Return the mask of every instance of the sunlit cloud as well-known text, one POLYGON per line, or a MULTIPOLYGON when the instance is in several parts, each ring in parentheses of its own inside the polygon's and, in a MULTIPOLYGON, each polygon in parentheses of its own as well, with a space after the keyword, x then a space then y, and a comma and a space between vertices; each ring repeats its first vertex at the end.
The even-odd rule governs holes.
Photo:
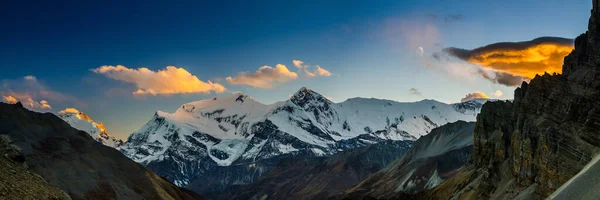
POLYGON ((456 48, 452 47, 444 49, 445 52, 452 56, 471 63, 499 72, 522 77, 525 79, 532 79, 536 74, 551 73, 561 73, 564 57, 570 53, 573 49, 573 40, 564 38, 550 37, 542 37, 530 41, 516 42, 506 42, 491 44, 471 50, 456 48))
POLYGON ((0 87, 0 94, 3 102, 13 104, 20 102, 26 108, 34 110, 47 110, 52 109, 51 103, 64 102, 68 102, 74 104, 83 106, 84 104, 76 98, 71 96, 60 93, 52 90, 42 83, 34 76, 29 75, 18 79, 12 80, 7 80, 9 79, 2 80, 2 87, 0 87))
POLYGON ((309 67, 305 65, 304 66, 304 62, 300 60, 293 60, 293 63, 296 68, 301 69, 309 67))
POLYGON ((297 73, 302 76, 310 78, 312 77, 321 76, 330 76, 333 74, 332 73, 318 65, 308 65, 303 62, 304 61, 298 60, 294 60, 292 61, 295 67, 299 69, 297 73))
POLYGON ((15 104, 19 101, 14 97, 9 95, 10 96, 3 96, 2 98, 5 103, 11 104, 15 104))
POLYGON ((80 113, 80 111, 74 108, 67 108, 58 112, 60 113, 58 114, 76 114, 80 113))
POLYGON ((332 74, 332 73, 325 69, 324 69, 317 65, 317 70, 316 68, 315 74, 316 74, 320 76, 331 76, 332 74))
POLYGON ((183 68, 178 68, 174 66, 168 66, 164 69, 155 71, 145 68, 132 69, 121 65, 115 66, 102 66, 96 69, 92 69, 93 73, 101 74, 118 81, 135 84, 138 89, 132 93, 138 95, 144 95, 148 94, 153 95, 166 95, 179 94, 202 93, 206 93, 215 92, 219 93, 223 92, 227 89, 220 84, 209 81, 205 82, 200 79, 183 68))
POLYGON ((503 92, 499 90, 498 90, 494 93, 494 97, 499 98, 503 96, 503 92))
POLYGON ((226 79, 229 83, 234 84, 242 84, 249 85, 254 87, 263 88, 272 88, 281 83, 285 83, 294 80, 298 78, 298 74, 290 71, 284 64, 279 64, 275 67, 265 66, 260 67, 257 71, 253 73, 247 72, 240 72, 237 76, 233 77, 227 77, 226 79))
POLYGON ((25 107, 32 109, 52 109, 51 105, 45 100, 35 101, 29 94, 23 93, 15 93, 13 92, 6 96, 3 95, 2 98, 5 103, 14 104, 18 103, 16 102, 21 102, 21 104, 25 107))
POLYGON ((467 94, 463 99, 462 97, 461 102, 464 102, 469 101, 475 99, 489 99, 489 96, 482 92, 475 92, 467 94))

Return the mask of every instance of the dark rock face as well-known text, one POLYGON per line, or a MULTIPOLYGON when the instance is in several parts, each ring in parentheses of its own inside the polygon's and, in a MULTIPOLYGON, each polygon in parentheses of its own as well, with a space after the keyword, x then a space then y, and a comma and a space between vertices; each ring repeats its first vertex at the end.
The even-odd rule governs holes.
POLYGON ((341 199, 360 199, 369 198, 386 199, 403 198, 408 197, 412 194, 418 193, 435 186, 455 175, 462 166, 466 164, 471 154, 473 147, 472 133, 475 128, 475 122, 470 122, 459 121, 454 123, 450 123, 435 129, 429 134, 418 139, 404 156, 393 162, 380 171, 369 177, 356 186, 342 194, 335 197, 341 199))
POLYGON ((211 194, 207 194, 208 198, 221 199, 325 199, 334 194, 348 189, 370 175, 376 172, 400 156, 407 152, 413 141, 386 141, 365 147, 349 150, 327 157, 318 157, 296 156, 283 159, 275 166, 253 183, 246 185, 237 185, 211 194))
POLYGON ((177 187, 129 159, 113 148, 107 147, 97 142, 86 133, 75 129, 55 115, 48 113, 41 114, 27 110, 18 104, 12 105, 0 103, 0 135, 9 136, 21 150, 30 170, 40 175, 51 185, 60 188, 74 199, 201 199, 202 197, 194 193, 177 187))
POLYGON ((515 102, 489 102, 484 105, 478 118, 474 136, 474 152, 468 169, 437 188, 426 193, 431 199, 464 198, 487 199, 493 198, 498 199, 520 198, 537 199, 545 198, 582 169, 600 149, 600 29, 600 6, 598 0, 593 0, 593 7, 587 33, 580 35, 575 41, 575 50, 564 59, 563 74, 536 76, 529 84, 523 83, 521 87, 515 90, 515 102))

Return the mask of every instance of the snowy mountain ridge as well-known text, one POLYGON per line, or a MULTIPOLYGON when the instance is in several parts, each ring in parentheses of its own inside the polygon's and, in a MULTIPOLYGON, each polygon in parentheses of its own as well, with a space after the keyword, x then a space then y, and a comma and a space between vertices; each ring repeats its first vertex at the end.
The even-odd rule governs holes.
POLYGON ((103 123, 98 123, 91 119, 88 115, 73 108, 68 108, 63 110, 58 113, 58 117, 60 118, 69 124, 74 128, 88 133, 93 139, 105 145, 116 149, 120 149, 124 142, 117 138, 108 134, 105 129, 103 123))
POLYGON ((121 150, 125 155, 173 181, 178 185, 183 186, 214 167, 235 165, 249 163, 284 155, 300 155, 319 156, 330 155, 343 150, 364 146, 388 140, 414 140, 429 133, 432 129, 447 123, 460 120, 473 122, 482 105, 481 101, 473 101, 456 104, 447 104, 431 100, 426 100, 410 103, 403 103, 387 100, 355 98, 339 103, 335 103, 308 88, 302 88, 289 99, 269 105, 262 104, 243 94, 209 99, 183 104, 174 114, 158 111, 150 121, 131 135, 121 150), (175 166, 166 166, 175 162, 175 166))

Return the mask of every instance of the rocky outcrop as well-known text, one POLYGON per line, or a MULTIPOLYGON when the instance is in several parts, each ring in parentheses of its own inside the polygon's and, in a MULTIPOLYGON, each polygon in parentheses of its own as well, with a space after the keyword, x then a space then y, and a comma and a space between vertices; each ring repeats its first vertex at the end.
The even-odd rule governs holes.
POLYGON ((357 184, 362 180, 381 169, 394 160, 408 151, 413 141, 386 141, 365 147, 353 149, 339 153, 329 157, 295 157, 284 159, 253 183, 244 185, 231 186, 225 190, 210 194, 206 194, 208 198, 219 199, 325 199, 332 195, 346 190, 357 184))
POLYGON ((450 123, 435 129, 429 134, 417 140, 406 154, 390 164, 383 169, 364 180, 354 187, 335 198, 338 199, 356 199, 373 198, 382 199, 407 198, 411 195, 436 186, 449 178, 454 176, 463 165, 467 163, 473 148, 472 134, 475 127, 475 122, 469 122, 459 121, 454 123, 450 123))
POLYGON ((29 199, 46 199, 67 200, 71 199, 65 192, 49 184, 42 178, 38 175, 27 170, 27 165, 24 163, 25 159, 19 147, 13 144, 9 137, 0 135, 0 199, 14 200, 29 199))
POLYGON ((474 137, 474 149, 469 168, 438 187, 422 195, 432 199, 462 199, 466 198, 483 199, 510 199, 514 198, 541 199, 545 198, 580 171, 600 150, 600 20, 600 6, 598 0, 594 0, 588 30, 585 34, 580 35, 575 41, 575 50, 565 58, 562 74, 536 76, 529 84, 523 83, 521 87, 515 90, 513 102, 487 102, 478 116, 474 137))
POLYGON ((127 158, 118 151, 97 142, 87 133, 73 128, 67 123, 51 113, 38 113, 27 110, 19 103, 13 105, 0 102, 0 135, 10 137, 16 146, 22 149, 22 157, 16 156, 12 157, 25 160, 30 171, 37 173, 51 185, 65 191, 72 199, 203 199, 199 195, 180 188, 151 172, 142 166, 127 158))

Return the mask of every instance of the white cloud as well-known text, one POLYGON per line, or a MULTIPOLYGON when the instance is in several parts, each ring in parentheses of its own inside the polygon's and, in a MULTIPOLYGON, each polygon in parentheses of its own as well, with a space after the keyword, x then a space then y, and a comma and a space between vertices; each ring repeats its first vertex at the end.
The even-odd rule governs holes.
POLYGON ((132 93, 134 94, 141 95, 145 94, 158 95, 185 94, 192 93, 204 93, 215 92, 219 93, 223 92, 227 89, 220 84, 211 82, 212 81, 205 82, 199 79, 183 68, 178 68, 174 66, 168 66, 164 69, 156 71, 145 68, 132 69, 121 65, 116 66, 102 66, 91 71, 99 74, 103 74, 112 79, 135 84, 138 90, 132 93))

